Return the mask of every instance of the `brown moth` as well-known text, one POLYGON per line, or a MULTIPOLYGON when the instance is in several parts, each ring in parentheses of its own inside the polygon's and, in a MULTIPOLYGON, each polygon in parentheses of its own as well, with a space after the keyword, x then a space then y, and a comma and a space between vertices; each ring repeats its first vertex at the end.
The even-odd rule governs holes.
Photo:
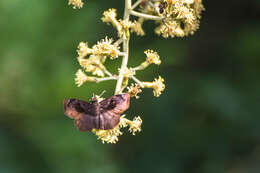
POLYGON ((115 95, 103 100, 100 102, 98 102, 97 98, 93 97, 90 102, 82 101, 84 100, 72 99, 65 99, 64 102, 64 110, 66 115, 71 118, 74 119, 74 123, 77 128, 81 131, 88 131, 94 129, 92 128, 99 129, 104 129, 102 130, 112 129, 119 123, 120 119, 120 115, 128 109, 130 104, 130 96, 128 93, 125 93, 121 94, 115 95))

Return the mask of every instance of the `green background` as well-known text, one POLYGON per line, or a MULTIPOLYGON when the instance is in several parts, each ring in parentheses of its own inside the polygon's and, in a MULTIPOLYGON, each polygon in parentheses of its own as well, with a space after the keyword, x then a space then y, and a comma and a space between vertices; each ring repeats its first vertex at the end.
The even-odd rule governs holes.
MULTIPOLYGON (((154 23, 150 21, 144 24, 147 35, 143 37, 131 36, 130 65, 134 66, 143 61, 145 57, 143 51, 147 49, 155 49, 161 56, 162 62, 161 66, 153 66, 137 74, 138 78, 149 82, 159 75, 165 78, 166 89, 160 98, 155 98, 150 89, 145 89, 139 100, 132 99, 130 108, 127 112, 127 117, 131 119, 138 114, 143 118, 142 132, 133 137, 126 130, 117 145, 103 144, 91 133, 81 133, 73 126, 73 122, 63 114, 63 99, 74 97, 88 100, 93 93, 100 94, 103 90, 107 91, 104 96, 108 97, 112 95, 116 82, 107 82, 98 84, 87 83, 78 89, 74 83, 74 75, 79 66, 76 60, 76 47, 80 41, 88 41, 91 46, 106 36, 116 36, 116 32, 112 27, 102 23, 100 19, 104 10, 112 7, 117 8, 120 16, 122 16, 124 0, 87 0, 86 4, 82 10, 74 10, 63 1, 44 0, 40 1, 32 0, 0 0, 0 173, 123 173, 156 172, 169 173, 260 173, 260 25, 260 0, 242 1, 204 1, 206 10, 203 14, 200 29, 192 36, 184 38, 164 39, 153 34, 154 23)), ((120 59, 107 63, 109 68, 116 70, 120 64, 120 59)))

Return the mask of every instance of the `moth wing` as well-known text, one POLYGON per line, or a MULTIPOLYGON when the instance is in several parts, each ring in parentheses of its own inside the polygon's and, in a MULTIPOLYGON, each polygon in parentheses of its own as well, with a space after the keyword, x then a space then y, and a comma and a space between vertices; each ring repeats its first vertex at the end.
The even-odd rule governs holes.
POLYGON ((100 116, 100 129, 106 130, 111 129, 112 129, 119 123, 120 119, 120 114, 117 114, 111 111, 107 111, 103 113, 100 116))
POLYGON ((127 93, 123 93, 125 94, 120 94, 112 96, 100 102, 100 110, 101 114, 107 111, 110 111, 117 114, 121 114, 127 110, 129 108, 130 104, 130 95, 127 93))
POLYGON ((100 118, 101 122, 100 127, 102 129, 108 130, 106 129, 112 129, 119 123, 120 119, 120 115, 128 109, 130 104, 130 95, 128 94, 118 94, 120 95, 115 95, 100 102, 100 118))
POLYGON ((84 113, 80 113, 80 114, 75 120, 74 118, 74 123, 77 128, 81 131, 88 131, 94 128, 98 129, 99 127, 99 125, 100 121, 99 116, 92 116, 84 113))
POLYGON ((99 128, 100 119, 99 118, 96 114, 94 105, 84 101, 76 99, 67 99, 65 100, 64 101, 64 111, 67 116, 73 119, 74 119, 74 123, 77 128, 81 131, 86 131, 90 130, 94 128, 99 128))
POLYGON ((64 113, 69 117, 73 119, 74 119, 80 115, 80 113, 83 113, 91 115, 95 115, 94 106, 91 104, 85 101, 77 99, 65 99, 64 102, 64 113))

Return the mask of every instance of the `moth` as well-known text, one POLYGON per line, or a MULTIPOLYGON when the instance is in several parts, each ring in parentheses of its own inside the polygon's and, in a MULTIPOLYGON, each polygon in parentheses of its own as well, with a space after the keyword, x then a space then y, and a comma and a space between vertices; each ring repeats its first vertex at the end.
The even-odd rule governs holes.
POLYGON ((66 115, 70 118, 74 119, 74 123, 77 128, 81 131, 88 131, 94 129, 92 128, 105 130, 112 129, 119 123, 120 119, 120 115, 126 111, 129 108, 130 104, 130 96, 127 92, 122 94, 115 95, 98 102, 97 98, 93 97, 90 102, 87 102, 82 100, 71 98, 73 99, 65 99, 64 102, 64 111, 66 115))

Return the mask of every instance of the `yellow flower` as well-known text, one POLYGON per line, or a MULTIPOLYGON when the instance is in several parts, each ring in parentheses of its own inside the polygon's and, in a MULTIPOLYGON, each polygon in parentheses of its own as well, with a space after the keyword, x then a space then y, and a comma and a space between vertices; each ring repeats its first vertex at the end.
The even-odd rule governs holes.
POLYGON ((87 56, 87 55, 92 53, 92 48, 91 50, 88 46, 88 43, 86 42, 80 42, 78 46, 78 48, 77 52, 79 56, 79 57, 83 57, 87 56))
POLYGON ((117 13, 116 14, 116 9, 111 8, 111 9, 108 10, 103 13, 104 16, 101 18, 102 21, 109 24, 110 23, 115 27, 116 27, 118 31, 122 31, 120 30, 122 29, 120 24, 118 20, 116 19, 117 13))
POLYGON ((106 37, 107 38, 103 39, 100 41, 95 45, 94 45, 92 49, 93 49, 93 54, 98 55, 106 56, 110 56, 111 59, 114 59, 118 57, 120 52, 119 47, 112 44, 113 40, 114 39, 109 39, 106 37))
POLYGON ((141 130, 142 119, 138 116, 139 117, 135 117, 131 123, 129 123, 129 127, 130 125, 129 130, 134 136, 136 132, 140 132, 141 130))
POLYGON ((192 24, 195 19, 195 17, 193 13, 193 9, 192 9, 188 7, 184 6, 183 2, 177 2, 179 3, 175 3, 174 8, 176 8, 172 11, 177 15, 176 19, 183 19, 185 22, 186 23, 192 24))
POLYGON ((84 68, 86 72, 92 72, 93 75, 95 75, 103 77, 105 76, 104 73, 104 71, 102 67, 103 67, 101 60, 102 57, 93 55, 90 55, 88 59, 86 59, 78 57, 78 61, 80 65, 84 68))
POLYGON ((131 69, 133 68, 129 68, 121 69, 119 67, 119 72, 121 75, 121 70, 123 70, 122 73, 123 74, 125 78, 129 78, 135 75, 135 70, 131 69))
POLYGON ((68 5, 73 5, 74 10, 75 9, 78 8, 82 8, 84 3, 83 4, 82 0, 69 0, 68 5))
POLYGON ((167 21, 163 23, 155 29, 155 33, 159 35, 161 35, 165 38, 172 37, 172 38, 176 36, 179 37, 184 37, 185 35, 184 31, 183 30, 180 25, 176 21, 172 20, 173 21, 167 21))
POLYGON ((145 33, 142 27, 143 19, 144 18, 139 18, 139 20, 138 21, 134 21, 131 26, 131 31, 136 33, 137 35, 144 36, 145 34, 145 33))
POLYGON ((76 72, 75 76, 76 74, 75 82, 78 87, 79 87, 84 83, 87 81, 87 75, 80 69, 76 72))
POLYGON ((116 143, 118 140, 118 136, 124 134, 120 131, 120 127, 118 126, 117 125, 114 129, 108 130, 103 130, 93 129, 92 132, 96 134, 98 137, 98 139, 102 140, 102 143, 106 142, 109 143, 116 143))
POLYGON ((153 92, 155 97, 159 97, 164 89, 165 89, 164 79, 160 76, 159 77, 159 78, 154 80, 153 82, 142 82, 144 88, 153 88, 153 92))
POLYGON ((138 94, 142 92, 142 90, 141 90, 139 85, 137 84, 133 85, 135 84, 131 84, 130 88, 129 86, 128 88, 127 86, 128 92, 131 96, 132 97, 136 97, 137 100, 139 98, 138 94))
POLYGON ((156 80, 152 83, 154 83, 153 90, 154 88, 153 94, 154 92, 154 96, 159 97, 164 89, 165 89, 165 85, 164 82, 163 84, 164 80, 160 75, 158 79, 154 79, 156 80))
POLYGON ((112 44, 113 40, 106 37, 107 38, 103 39, 91 48, 89 48, 87 42, 81 42, 79 43, 77 53, 78 51, 78 61, 81 66, 88 72, 92 72, 95 75, 104 77, 104 66, 103 64, 108 56, 112 59, 114 59, 118 57, 120 52, 120 48, 117 46, 112 44))
POLYGON ((150 64, 154 64, 158 65, 161 64, 161 61, 159 56, 158 53, 152 50, 147 50, 143 53, 145 53, 147 58, 146 57, 146 61, 150 64))
MULTIPOLYGON (((164 13, 158 15, 165 17, 165 18, 163 22, 157 22, 161 24, 155 29, 155 33, 159 35, 161 35, 165 38, 178 36, 176 37, 183 37, 194 33, 199 27, 199 20, 201 17, 201 13, 204 9, 204 7, 202 3, 202 0, 163 0, 168 4, 164 12, 164 13)), ((160 3, 158 3, 157 6, 159 8, 160 3)))
POLYGON ((118 142, 118 136, 122 135, 124 133, 119 129, 129 126, 129 130, 134 136, 136 132, 140 132, 141 131, 141 127, 142 121, 140 117, 137 117, 132 121, 129 120, 123 117, 125 116, 123 114, 120 118, 120 121, 118 125, 114 128, 109 130, 105 130, 93 129, 92 132, 99 137, 97 138, 103 141, 101 142, 104 143, 109 143, 116 144, 114 143, 118 142))
POLYGON ((120 28, 122 28, 118 31, 119 37, 126 37, 126 38, 130 36, 129 29, 132 25, 132 22, 127 19, 125 20, 119 20, 119 22, 121 26, 120 28))
POLYGON ((117 14, 116 13, 116 9, 111 8, 111 9, 108 10, 103 13, 104 17, 101 18, 102 21, 107 23, 111 23, 109 22, 113 23, 116 18, 117 14))

